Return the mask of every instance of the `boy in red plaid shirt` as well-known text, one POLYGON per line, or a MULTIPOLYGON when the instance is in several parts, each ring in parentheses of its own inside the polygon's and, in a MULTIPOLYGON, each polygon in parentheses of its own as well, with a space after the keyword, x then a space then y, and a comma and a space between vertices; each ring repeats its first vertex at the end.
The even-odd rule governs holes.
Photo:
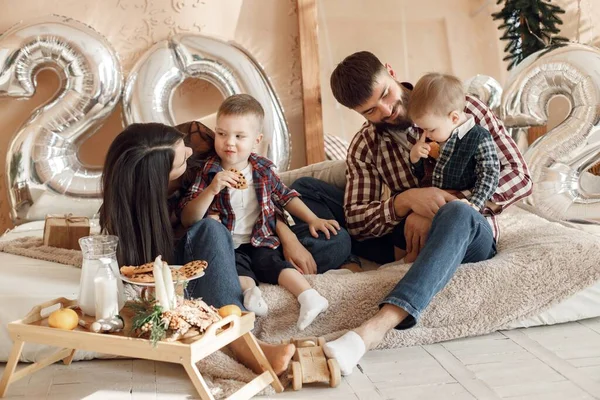
POLYGON ((329 239, 331 233, 337 235, 340 227, 337 221, 318 218, 299 198, 299 194, 285 186, 273 170, 274 165, 271 161, 252 152, 261 141, 264 110, 258 101, 249 95, 242 94, 228 97, 218 109, 215 136, 216 155, 206 160, 181 204, 182 212, 181 219, 184 225, 189 226, 208 215, 221 221, 232 233, 236 256, 236 264, 244 297, 244 306, 258 315, 266 315, 267 307, 257 286, 258 282, 282 285, 298 298, 300 305, 298 326, 302 331, 321 313, 328 309, 328 301, 311 287, 302 274, 284 257, 280 240, 276 233, 277 213, 284 209, 297 218, 307 223, 311 234, 316 238, 320 230, 329 239), (239 188, 247 182, 249 189, 239 188))

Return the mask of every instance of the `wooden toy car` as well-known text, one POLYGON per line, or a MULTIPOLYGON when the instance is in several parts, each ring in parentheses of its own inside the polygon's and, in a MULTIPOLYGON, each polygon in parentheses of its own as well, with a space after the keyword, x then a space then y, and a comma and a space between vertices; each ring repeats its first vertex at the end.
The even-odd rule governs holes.
POLYGON ((297 347, 288 371, 288 379, 291 379, 293 390, 300 390, 303 384, 309 383, 320 382, 328 383, 330 387, 337 387, 341 381, 341 374, 339 366, 335 359, 326 357, 323 351, 323 346, 326 342, 323 337, 309 337, 305 338, 293 338, 285 342, 294 344, 297 347))

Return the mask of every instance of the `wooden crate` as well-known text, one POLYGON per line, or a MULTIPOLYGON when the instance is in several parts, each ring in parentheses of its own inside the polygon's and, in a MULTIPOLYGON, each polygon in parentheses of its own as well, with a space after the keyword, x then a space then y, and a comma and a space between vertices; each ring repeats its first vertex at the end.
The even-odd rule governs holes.
POLYGON ((76 350, 83 350, 134 358, 138 358, 180 364, 184 367, 201 398, 205 400, 214 399, 207 385, 196 366, 198 361, 227 345, 240 337, 244 340, 263 369, 262 373, 231 396, 230 399, 249 399, 267 386, 272 385, 277 392, 283 391, 282 385, 251 332, 254 326, 255 313, 245 313, 240 317, 232 315, 210 326, 204 334, 188 339, 184 342, 177 341, 171 342, 161 341, 154 347, 149 340, 129 337, 124 332, 128 331, 128 318, 124 331, 117 333, 94 333, 78 327, 71 331, 48 327, 47 318, 42 316, 42 310, 60 304, 62 308, 75 305, 76 301, 63 298, 58 298, 33 308, 29 314, 22 319, 8 324, 9 333, 14 342, 4 373, 0 382, 0 398, 4 396, 10 384, 47 366, 61 360, 67 365, 71 363, 76 350), (59 351, 31 365, 15 370, 25 341, 62 348, 59 351))

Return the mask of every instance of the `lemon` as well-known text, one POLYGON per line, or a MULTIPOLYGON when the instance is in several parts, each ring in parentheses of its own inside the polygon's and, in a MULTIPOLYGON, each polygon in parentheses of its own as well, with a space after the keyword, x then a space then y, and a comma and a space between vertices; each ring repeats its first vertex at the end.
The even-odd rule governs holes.
POLYGON ((51 313, 48 318, 48 323, 50 327, 68 330, 72 330, 77 326, 79 321, 79 317, 77 313, 73 310, 68 308, 62 308, 51 313))
POLYGON ((227 305, 220 308, 219 308, 218 312, 221 317, 224 318, 230 315, 236 315, 241 317, 242 313, 240 308, 236 305, 232 304, 231 305, 227 305))

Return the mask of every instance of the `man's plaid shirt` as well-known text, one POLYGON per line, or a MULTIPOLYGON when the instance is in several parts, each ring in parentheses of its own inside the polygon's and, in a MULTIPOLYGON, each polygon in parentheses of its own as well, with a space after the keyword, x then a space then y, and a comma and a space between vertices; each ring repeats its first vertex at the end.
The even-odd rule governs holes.
MULTIPOLYGON (((299 193, 285 186, 273 170, 274 164, 268 159, 252 153, 249 158, 252 169, 253 187, 245 190, 256 190, 257 197, 261 213, 253 228, 251 242, 254 247, 267 247, 275 249, 280 245, 280 241, 275 232, 276 216, 286 204, 295 197, 300 197, 299 193), (276 206, 282 208, 276 210, 276 206)), ((183 210, 186 205, 208 187, 217 173, 223 170, 218 156, 214 156, 207 159, 201 167, 193 184, 189 187, 188 191, 179 204, 179 209, 183 210)), ((209 209, 210 213, 217 213, 223 223, 229 231, 233 232, 235 224, 235 215, 231 205, 229 188, 224 188, 215 198, 209 209)))
MULTIPOLYGON (((409 189, 419 187, 417 180, 411 172, 409 155, 411 147, 419 137, 418 130, 411 128, 405 131, 390 132, 377 130, 373 124, 366 123, 353 139, 348 150, 347 162, 347 184, 345 192, 344 209, 349 232, 359 239, 379 237, 389 233, 404 218, 396 216, 393 203, 395 195, 409 189), (391 189, 392 197, 382 201, 381 195, 385 184, 391 189)), ((497 212, 532 193, 532 184, 527 167, 515 143, 507 133, 503 125, 482 101, 472 96, 467 96, 465 112, 474 117, 475 123, 487 129, 491 134, 496 146, 500 165, 499 187, 491 198, 499 210, 492 210, 487 207, 484 211, 488 213, 497 212)), ((499 229, 494 215, 488 215, 488 219, 494 231, 494 236, 498 241, 499 229)))
MULTIPOLYGON (((441 189, 464 190, 471 190, 470 202, 480 210, 484 209, 485 202, 492 197, 498 186, 499 176, 499 164, 497 152, 491 134, 484 128, 476 124, 471 116, 468 120, 454 130, 446 142, 440 146, 440 153, 432 174, 431 185, 441 189)), ((421 159, 415 164, 411 164, 412 171, 422 185, 425 174, 425 162, 421 159)))

